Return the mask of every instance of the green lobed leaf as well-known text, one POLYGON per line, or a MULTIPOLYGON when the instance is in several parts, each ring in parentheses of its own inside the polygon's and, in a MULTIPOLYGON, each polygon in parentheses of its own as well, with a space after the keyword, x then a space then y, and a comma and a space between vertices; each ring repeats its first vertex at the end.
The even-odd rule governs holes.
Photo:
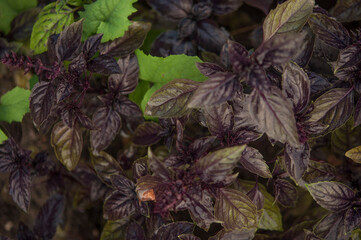
POLYGON ((80 16, 85 19, 83 25, 83 37, 88 37, 95 33, 103 34, 102 42, 106 42, 114 39, 123 36, 125 32, 132 23, 128 18, 128 17, 137 10, 132 5, 138 0, 99 0, 91 4, 84 6, 85 11, 79 13, 80 16))
POLYGON ((0 144, 1 144, 8 139, 8 138, 2 130, 0 128, 0 144))
POLYGON ((11 29, 11 23, 13 19, 14 18, 21 12, 30 8, 36 7, 37 3, 37 0, 1 0, 0 3, 0 31, 5 32, 3 33, 8 34, 11 29))
POLYGON ((292 32, 296 32, 302 29, 302 28, 307 21, 312 12, 315 2, 314 0, 289 0, 279 5, 268 14, 263 24, 263 41, 266 41, 276 34, 279 33, 292 32))
MULTIPOLYGON (((140 80, 136 88, 133 92, 129 94, 129 99, 135 103, 144 111, 145 107, 144 105, 144 109, 141 108, 141 104, 146 93, 150 88, 150 82, 140 80)), ((146 101, 145 105, 147 103, 146 101)))
POLYGON ((249 199, 247 195, 237 190, 224 188, 218 190, 218 198, 215 204, 215 215, 217 219, 223 221, 222 225, 227 231, 232 230, 246 228, 252 228, 257 226, 257 208, 253 202, 249 199))
POLYGON ((65 5, 57 6, 56 2, 53 2, 44 7, 40 13, 37 20, 34 25, 30 40, 30 46, 34 51, 35 54, 39 54, 43 52, 47 51, 47 45, 48 39, 52 34, 56 34, 61 32, 64 28, 74 22, 73 10, 69 7, 65 5))
POLYGON ((193 80, 198 82, 202 82, 206 80, 206 77, 200 73, 195 63, 202 62, 199 58, 195 56, 177 55, 171 55, 165 58, 160 57, 156 57, 149 55, 144 54, 144 52, 140 50, 135 51, 137 57, 140 68, 140 79, 151 82, 156 83, 167 83, 175 79, 179 79, 180 78, 193 80))
POLYGON ((24 115, 28 112, 29 112, 29 99, 31 91, 29 90, 24 89, 22 88, 16 87, 4 94, 0 99, 0 121, 5 121, 10 123, 13 121, 21 122, 24 115))

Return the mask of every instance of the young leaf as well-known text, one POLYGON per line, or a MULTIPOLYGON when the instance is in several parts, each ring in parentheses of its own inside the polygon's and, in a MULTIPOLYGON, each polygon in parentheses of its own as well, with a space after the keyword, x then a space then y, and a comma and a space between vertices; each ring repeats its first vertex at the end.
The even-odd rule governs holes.
POLYGON ((241 145, 243 146, 238 146, 226 148, 207 154, 206 156, 198 160, 193 167, 197 172, 202 180, 202 181, 210 183, 218 183, 224 181, 230 174, 231 176, 232 171, 236 164, 240 160, 243 150, 245 149, 245 145, 241 145))
POLYGON ((315 34, 318 35, 319 39, 325 43, 330 46, 338 49, 342 49, 348 46, 352 41, 348 32, 346 28, 340 23, 336 20, 324 14, 318 13, 313 13, 309 19, 309 24, 315 34))
POLYGON ((335 6, 330 11, 332 15, 336 17, 339 21, 344 22, 350 22, 357 21, 361 20, 360 11, 361 13, 361 2, 357 0, 337 0, 337 2, 335 6))
POLYGON ((223 188, 218 190, 218 198, 215 204, 215 215, 217 219, 223 221, 222 225, 227 231, 245 228, 251 228, 257 226, 257 208, 247 196, 241 192, 233 189, 223 188))
POLYGON ((120 129, 121 125, 121 119, 118 113, 114 111, 111 107, 107 106, 102 106, 97 109, 94 114, 92 119, 95 125, 96 130, 92 130, 90 134, 90 141, 91 145, 94 150, 99 151, 103 150, 108 147, 113 140, 120 129))
POLYGON ((329 125, 328 130, 331 131, 335 129, 345 123, 352 113, 353 109, 353 97, 354 93, 353 88, 348 89, 342 88, 334 88, 320 96, 314 103, 314 110, 310 113, 310 117, 309 121, 314 122, 319 121, 324 124, 329 125))
POLYGON ((84 37, 88 37, 94 33, 103 33, 102 42, 106 42, 114 39, 123 36, 125 32, 131 24, 131 21, 127 18, 137 10, 132 6, 137 0, 114 0, 110 1, 106 0, 100 0, 90 4, 84 6, 85 12, 79 12, 80 17, 84 18, 83 29, 84 37))
POLYGON ((23 166, 21 166, 14 170, 10 173, 9 182, 9 193, 14 201, 23 211, 28 212, 30 201, 31 195, 30 197, 31 178, 30 173, 27 167, 23 166))
POLYGON ((81 39, 82 27, 83 19, 82 19, 78 21, 74 23, 73 23, 66 27, 64 29, 60 34, 57 40, 56 46, 55 46, 57 58, 61 61, 68 60, 70 60, 72 56, 77 53, 77 51, 79 48, 81 43, 81 39))
POLYGON ((304 25, 307 21, 312 12, 315 3, 314 0, 289 0, 279 5, 269 13, 264 21, 263 26, 263 41, 265 42, 277 33, 296 32, 300 30, 304 25))
POLYGON ((196 67, 195 63, 202 62, 199 58, 194 56, 178 55, 172 55, 168 57, 164 58, 160 57, 152 57, 154 56, 144 54, 141 50, 135 51, 138 61, 140 68, 140 79, 147 81, 155 83, 166 83, 171 81, 174 79, 178 79, 182 78, 202 82, 207 78, 202 75, 196 67))
POLYGON ((56 228, 61 221, 63 216, 63 212, 65 207, 65 200, 64 196, 56 194, 49 199, 42 207, 39 212, 36 219, 34 229, 35 234, 43 239, 52 239, 56 232, 56 228))
POLYGON ((191 109, 188 109, 187 106, 194 92, 198 88, 199 83, 191 80, 185 79, 176 79, 161 87, 160 89, 155 92, 149 100, 145 109, 145 115, 155 116, 165 118, 173 118, 180 117, 189 113, 190 113, 191 109))
POLYGON ((249 171, 258 175, 265 178, 270 178, 273 176, 272 175, 267 164, 263 158, 262 154, 256 149, 248 146, 247 145, 242 154, 242 156, 239 163, 243 166, 242 167, 249 171))
POLYGON ((289 99, 283 96, 282 91, 275 87, 272 87, 270 92, 264 93, 255 90, 251 93, 250 98, 248 102, 248 109, 250 113, 251 119, 259 126, 260 130, 264 132, 270 137, 283 143, 288 142, 292 146, 296 147, 300 145, 299 138, 296 125, 296 121, 293 114, 293 109, 292 104, 289 99))
POLYGON ((25 113, 29 112, 29 97, 31 92, 28 90, 23 89, 18 87, 15 87, 2 96, 1 95, 0 102, 0 121, 5 121, 10 123, 13 121, 21 122, 23 117, 25 113))
POLYGON ((350 207, 355 199, 355 192, 350 188, 342 183, 325 181, 326 182, 319 182, 310 184, 306 184, 306 186, 314 200, 322 207, 328 210, 336 212, 342 211, 350 207))
POLYGON ((80 159, 81 154, 83 145, 83 140, 82 133, 78 125, 74 125, 70 128, 62 122, 58 122, 54 127, 52 131, 51 138, 51 143, 54 149, 56 156, 63 165, 70 171, 74 169, 77 165, 80 159))
POLYGON ((69 25, 74 22, 74 18, 72 9, 65 4, 58 9, 57 2, 53 2, 44 7, 40 13, 38 19, 34 25, 30 40, 30 46, 34 51, 35 54, 39 54, 43 52, 47 51, 47 46, 48 38, 53 34, 60 33, 64 27, 69 25))
POLYGON ((283 91, 287 97, 291 99, 293 103, 293 108, 295 113, 299 113, 304 110, 308 103, 310 96, 310 82, 307 75, 297 64, 293 63, 287 63, 285 67, 284 71, 282 75, 282 83, 283 91))
POLYGON ((345 153, 345 156, 353 160, 353 161, 357 163, 361 163, 361 146, 358 146, 354 148, 349 150, 345 153))

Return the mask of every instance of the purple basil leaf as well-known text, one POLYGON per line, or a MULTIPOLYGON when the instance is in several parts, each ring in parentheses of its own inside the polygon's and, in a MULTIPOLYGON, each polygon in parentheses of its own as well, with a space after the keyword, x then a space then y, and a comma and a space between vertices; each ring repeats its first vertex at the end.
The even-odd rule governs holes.
POLYGON ((68 81, 63 81, 59 83, 56 90, 56 99, 57 103, 61 102, 67 98, 70 97, 73 92, 74 87, 73 84, 68 81))
POLYGON ((233 129, 234 123, 234 116, 232 108, 226 101, 224 104, 207 107, 204 110, 204 115, 206 119, 208 129, 211 134, 220 138, 221 139, 225 139, 228 137, 228 133, 233 129))
POLYGON ((292 59, 293 61, 303 68, 307 67, 313 55, 315 42, 316 41, 316 37, 313 33, 311 29, 308 27, 304 27, 304 28, 302 31, 306 33, 302 46, 296 55, 296 57, 292 59))
POLYGON ((193 231, 194 226, 193 223, 187 222, 178 221, 176 222, 161 226, 151 240, 175 240, 179 238, 177 237, 183 234, 191 234, 193 231))
POLYGON ((148 161, 147 157, 142 157, 144 158, 140 158, 134 161, 132 169, 133 171, 133 178, 135 179, 139 179, 139 178, 148 174, 148 161))
POLYGON ((193 4, 193 0, 147 0, 147 2, 150 6, 163 15, 171 19, 171 20, 178 21, 186 17, 191 12, 191 8, 193 4))
POLYGON ((213 4, 212 9, 214 14, 219 15, 223 15, 228 14, 235 11, 242 5, 242 1, 236 0, 211 0, 211 1, 213 4))
POLYGON ((207 19, 208 20, 204 20, 197 22, 197 39, 198 47, 207 51, 218 53, 221 51, 222 47, 226 42, 229 37, 229 33, 225 30, 218 27, 216 23, 212 21, 207 19))
POLYGON ((191 216, 193 220, 198 226, 199 227, 207 231, 212 223, 214 222, 218 222, 214 215, 214 211, 212 199, 210 195, 205 191, 202 191, 198 192, 187 192, 185 198, 186 206, 189 211, 191 216))
POLYGON ((135 131, 132 140, 135 144, 148 146, 146 145, 152 145, 158 142, 162 137, 163 128, 158 124, 154 122, 145 122, 138 126, 138 127, 135 131))
POLYGON ((205 137, 197 139, 193 142, 190 144, 188 148, 191 153, 192 155, 193 153, 193 158, 196 159, 200 158, 211 146, 215 140, 217 138, 215 137, 211 136, 209 137, 205 137))
POLYGON ((225 70, 223 68, 216 64, 212 63, 201 63, 197 62, 196 65, 200 72, 204 75, 208 77, 212 77, 215 74, 219 72, 225 72, 225 70))
POLYGON ((34 233, 22 222, 20 222, 19 225, 17 235, 17 239, 20 240, 36 240, 38 239, 34 233))
POLYGON ((86 57, 86 59, 89 59, 94 56, 97 51, 98 51, 99 45, 100 45, 103 34, 96 34, 94 35, 89 37, 84 43, 83 48, 83 52, 86 57))
POLYGON ((119 66, 121 73, 119 74, 113 74, 109 76, 108 81, 108 85, 110 90, 118 93, 118 92, 124 95, 128 94, 134 91, 138 83, 139 75, 139 67, 138 62, 136 56, 133 54, 118 59, 117 63, 119 66))
POLYGON ((111 184, 111 176, 114 175, 119 175, 123 173, 123 171, 119 164, 111 155, 107 153, 102 151, 97 153, 90 151, 90 154, 92 165, 98 176, 103 182, 110 186, 111 184))
POLYGON ((228 49, 229 59, 231 63, 233 71, 236 72, 243 72, 251 63, 250 59, 248 57, 248 51, 239 43, 234 41, 228 40, 228 49))
POLYGON ((165 118, 174 118, 183 116, 189 114, 191 109, 186 108, 195 91, 199 85, 199 83, 192 80, 184 79, 176 79, 166 84, 159 89, 152 95, 147 104, 144 113, 145 115, 154 116, 165 118))
POLYGON ((94 124, 90 118, 86 115, 83 113, 84 112, 80 110, 75 112, 75 115, 80 124, 81 124, 86 128, 90 130, 94 130, 95 129, 94 124))
POLYGON ((114 109, 119 115, 129 117, 135 118, 136 117, 142 117, 143 115, 141 110, 138 105, 133 102, 126 97, 125 96, 121 96, 121 97, 117 99, 116 104, 113 105, 114 109))
POLYGON ((39 212, 36 219, 34 229, 35 234, 43 239, 52 239, 56 232, 56 229, 59 223, 62 221, 63 213, 65 206, 65 197, 61 195, 56 194, 50 198, 42 207, 39 212))
POLYGON ((150 148, 148 148, 148 164, 150 169, 155 175, 160 177, 165 181, 170 181, 172 178, 171 173, 167 168, 152 152, 150 148))
POLYGON ((73 23, 66 27, 64 29, 60 34, 57 40, 56 47, 55 45, 56 50, 56 54, 59 60, 63 61, 64 60, 70 60, 76 53, 77 55, 77 50, 79 49, 81 42, 82 32, 83 26, 82 28, 83 19, 73 23))
POLYGON ((262 193, 259 189, 257 182, 256 184, 247 194, 247 195, 257 207, 258 210, 263 209, 264 203, 264 197, 262 193))
POLYGON ((354 114, 354 127, 356 127, 361 124, 361 98, 359 98, 356 104, 354 114))
POLYGON ((14 158, 13 154, 13 150, 10 141, 12 140, 7 140, 9 141, 5 141, 1 146, 0 144, 0 172, 9 172, 16 171, 18 165, 14 158))
POLYGON ((134 202, 134 201, 138 201, 137 200, 133 194, 129 192, 125 193, 115 190, 110 195, 105 198, 103 208, 103 217, 106 219, 111 220, 115 220, 124 218, 132 215, 136 212, 136 208, 134 202))
POLYGON ((296 122, 295 118, 293 114, 293 109, 292 104, 289 99, 283 96, 283 93, 276 87, 272 87, 270 92, 264 94, 259 92, 255 90, 252 93, 248 102, 248 109, 250 113, 251 119, 259 126, 260 130, 266 133, 270 137, 283 143, 288 142, 292 146, 296 147, 300 145, 296 122))
POLYGON ((271 82, 267 76, 265 71, 263 67, 255 63, 249 71, 247 78, 247 83, 252 87, 257 89, 262 92, 266 92, 270 91, 271 86, 271 82))
POLYGON ((310 82, 306 73, 297 65, 293 63, 287 63, 285 67, 284 71, 282 75, 282 83, 283 91, 287 97, 291 99, 293 103, 293 108, 295 113, 299 113, 303 111, 308 104, 310 96, 310 82))
POLYGON ((197 161, 192 167, 199 175, 202 181, 209 183, 221 183, 225 181, 232 173, 233 169, 236 165, 236 164, 240 159, 245 146, 238 146, 226 148, 210 153, 205 156, 197 161))
POLYGON ((357 0, 348 0, 344 1, 338 0, 335 6, 330 11, 332 15, 336 17, 339 21, 344 22, 349 22, 358 21, 360 20, 361 2, 357 0))
POLYGON ((196 107, 216 105, 224 102, 228 100, 232 99, 235 93, 239 88, 240 82, 236 75, 232 73, 228 72, 220 72, 215 74, 206 81, 199 85, 197 89, 194 93, 193 96, 188 104, 189 107, 196 107))
POLYGON ((135 184, 130 180, 124 176, 122 175, 112 175, 111 174, 110 179, 114 188, 126 195, 132 195, 135 189, 135 184))
POLYGON ((59 62, 59 60, 57 56, 57 50, 56 46, 58 37, 59 39, 60 34, 53 34, 48 38, 47 47, 48 50, 46 55, 47 57, 47 62, 49 62, 49 64, 54 64, 55 62, 59 62))
POLYGON ((356 43, 354 44, 349 46, 341 50, 334 68, 334 72, 336 73, 340 70, 353 67, 360 63, 361 61, 361 45, 360 43, 356 43))
POLYGON ((310 17, 308 21, 310 26, 315 34, 319 37, 319 39, 325 43, 330 46, 338 49, 342 49, 348 46, 352 41, 348 32, 346 28, 340 23, 336 20, 325 15, 320 13, 313 13, 310 17))
POLYGON ((353 208, 351 207, 346 211, 345 216, 344 222, 345 228, 345 232, 346 234, 351 233, 354 229, 358 227, 358 226, 361 222, 361 213, 359 208, 353 208))
POLYGON ((55 90, 53 85, 52 82, 45 82, 44 81, 36 83, 32 90, 32 92, 30 96, 30 108, 31 116, 37 128, 40 128, 41 126, 44 122, 49 116, 51 112, 55 99, 55 90))
POLYGON ((329 81, 325 78, 321 76, 311 72, 308 72, 307 74, 309 78, 311 86, 311 94, 315 94, 320 92, 328 88, 330 85, 329 81))
POLYGON ((350 207, 355 199, 355 194, 353 190, 347 186, 341 183, 335 182, 330 182, 326 181, 322 182, 313 183, 306 185, 311 195, 318 204, 322 207, 328 210, 336 212, 342 211, 350 207))
POLYGON ((334 179, 336 175, 336 168, 333 166, 327 163, 318 162, 310 160, 309 163, 309 167, 304 174, 303 179, 305 182, 310 183, 314 183, 322 181, 330 181, 334 179))
POLYGON ((308 143, 306 142, 305 144, 298 148, 293 147, 287 144, 285 145, 284 156, 284 161, 286 169, 290 176, 297 182, 301 179, 306 170, 307 169, 310 158, 310 149, 308 143))
POLYGON ((255 238, 255 233, 257 230, 257 228, 244 228, 242 229, 238 229, 230 231, 225 231, 227 230, 223 229, 216 234, 216 235, 208 239, 211 240, 250 240, 255 238))
POLYGON ((96 58, 88 62, 87 69, 91 72, 103 74, 107 75, 112 74, 119 74, 122 72, 121 71, 117 63, 114 58, 108 55, 101 55, 96 58))
POLYGON ((350 236, 350 234, 346 234, 345 232, 344 217, 342 213, 330 213, 325 217, 315 226, 314 231, 315 234, 323 239, 334 240, 348 240, 350 236))
POLYGON ((309 122, 320 122, 328 126, 328 131, 332 131, 342 125, 348 120, 352 113, 353 109, 354 93, 353 88, 348 89, 342 88, 334 88, 320 96, 314 103, 314 108, 310 115, 309 122))
POLYGON ((278 34, 273 37, 265 42, 254 52, 253 56, 257 62, 265 68, 269 67, 272 65, 279 65, 283 64, 287 62, 294 57, 294 56, 299 50, 302 45, 305 35, 298 33, 284 33, 282 34, 278 34))
POLYGON ((267 164, 263 158, 262 154, 256 149, 248 146, 247 145, 243 152, 240 160, 239 163, 242 167, 251 172, 265 178, 270 178, 273 176, 272 175, 267 164))
POLYGON ((14 170, 10 173, 9 182, 9 193, 12 197, 15 203, 25 212, 27 212, 29 208, 31 195, 30 197, 31 177, 28 168, 25 166, 19 166, 18 168, 14 170))
POLYGON ((145 39, 147 35, 151 28, 151 24, 145 22, 135 21, 129 27, 122 37, 114 39, 114 40, 101 44, 99 47, 100 54, 106 54, 113 57, 125 57, 130 54, 134 52, 134 51, 142 46, 145 39))
POLYGON ((298 198, 298 194, 296 189, 295 186, 286 180, 282 179, 276 179, 274 187, 275 194, 275 198, 279 203, 285 207, 294 207, 296 204, 298 198))
POLYGON ((179 235, 178 238, 181 240, 201 240, 200 238, 195 236, 192 234, 181 234, 183 235, 179 235))
POLYGON ((116 135, 119 131, 121 126, 121 119, 118 113, 117 113, 110 107, 106 106, 102 106, 97 109, 93 116, 92 120, 97 130, 92 130, 90 134, 90 142, 93 149, 99 151, 103 150, 109 146, 114 139, 116 135))
POLYGON ((68 69, 70 73, 75 74, 73 75, 79 76, 85 72, 87 66, 86 59, 84 53, 80 53, 78 56, 73 59, 69 65, 68 69))
POLYGON ((244 0, 244 2, 248 5, 255 7, 261 10, 266 14, 268 14, 270 8, 273 2, 273 0, 244 0))
POLYGON ((126 240, 146 240, 145 234, 143 228, 135 222, 132 222, 128 225, 127 232, 126 240))

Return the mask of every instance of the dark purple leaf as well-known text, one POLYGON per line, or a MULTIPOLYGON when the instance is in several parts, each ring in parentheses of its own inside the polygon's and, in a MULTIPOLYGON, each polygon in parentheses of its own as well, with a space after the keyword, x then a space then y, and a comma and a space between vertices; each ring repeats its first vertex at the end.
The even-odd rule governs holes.
POLYGON ((108 147, 115 137, 119 130, 121 126, 121 119, 119 115, 110 107, 106 106, 102 106, 97 109, 93 116, 93 122, 97 130, 92 130, 90 134, 90 142, 93 149, 99 151, 103 150, 108 147))
POLYGON ((148 164, 150 169, 155 175, 160 177, 165 181, 169 181, 172 179, 171 174, 171 173, 167 168, 152 152, 150 148, 148 148, 148 164))
POLYGON ((332 47, 339 49, 342 49, 348 46, 352 41, 346 28, 340 23, 336 20, 325 15, 320 13, 314 13, 310 16, 309 21, 310 26, 315 34, 319 37, 319 39, 332 47))
POLYGON ((351 233, 354 229, 358 227, 358 226, 361 222, 361 213, 359 208, 350 208, 346 211, 344 219, 345 232, 346 234, 351 233))
POLYGON ((257 208, 255 204, 250 200, 248 196, 237 190, 227 188, 223 188, 218 190, 218 197, 215 204, 215 215, 219 221, 223 221, 222 226, 228 231, 239 229, 248 228, 252 228, 257 226, 257 208))
POLYGON ((224 15, 235 11, 241 6, 242 2, 243 1, 235 0, 213 0, 211 1, 213 4, 212 9, 214 14, 219 15, 224 15))
POLYGON ((283 91, 287 97, 291 99, 293 103, 293 108, 295 113, 300 113, 305 109, 308 104, 310 96, 310 82, 306 73, 297 65, 293 63, 287 63, 284 69, 282 76, 282 83, 283 91))
POLYGON ((257 62, 265 68, 269 67, 272 65, 279 65, 283 64, 287 62, 294 57, 294 56, 299 50, 302 45, 305 35, 300 33, 284 33, 282 34, 278 34, 273 37, 265 42, 254 52, 253 56, 257 62))
POLYGON ((248 84, 252 87, 257 89, 262 92, 266 92, 270 91, 271 86, 271 82, 267 76, 265 71, 263 67, 257 64, 254 64, 250 70, 247 77, 247 84, 248 84))
POLYGON ((324 90, 330 86, 330 85, 329 81, 325 78, 321 76, 311 72, 309 72, 307 73, 310 81, 311 86, 311 94, 315 94, 320 92, 324 90))
POLYGON ((36 83, 32 90, 32 92, 30 98, 30 110, 31 116, 37 128, 40 128, 41 126, 44 122, 49 116, 51 112, 55 99, 55 94, 54 87, 52 83, 53 82, 45 82, 44 81, 36 83))
POLYGON ((264 197, 262 193, 259 189, 257 182, 256 184, 247 194, 247 195, 257 207, 258 210, 263 209, 264 203, 264 197))
POLYGON ((134 51, 142 46, 147 34, 151 28, 151 24, 146 22, 134 21, 129 27, 128 29, 121 38, 117 38, 111 41, 104 43, 99 46, 100 54, 106 54, 113 57, 125 57, 130 54, 134 52, 134 51))
POLYGON ((357 0, 338 0, 336 4, 331 10, 331 14, 336 17, 339 21, 344 22, 348 22, 359 21, 361 18, 360 19, 361 6, 361 2, 357 0))
POLYGON ((106 219, 111 220, 115 220, 124 218, 132 215, 136 212, 136 208, 134 202, 138 200, 133 195, 129 195, 125 193, 115 190, 110 195, 105 198, 103 208, 103 217, 106 219))
POLYGON ((56 229, 59 223, 62 221, 63 213, 65 206, 65 200, 64 196, 57 194, 53 196, 43 205, 38 214, 35 222, 34 231, 38 237, 40 237, 43 239, 52 239, 56 232, 56 229))
POLYGON ((139 177, 146 176, 148 173, 148 161, 147 157, 142 157, 144 158, 140 158, 134 161, 132 169, 133 171, 133 178, 136 179, 141 178, 139 177))
POLYGON ((178 238, 181 240, 200 240, 200 238, 195 236, 192 234, 181 234, 183 235, 179 235, 178 238))
POLYGON ((265 132, 268 136, 283 143, 288 142, 292 146, 296 147, 300 145, 298 133, 296 125, 296 121, 293 113, 293 109, 292 104, 290 100, 283 96, 282 92, 276 87, 272 87, 270 92, 264 94, 254 90, 250 96, 248 103, 248 109, 252 120, 257 124, 261 131, 265 132))
POLYGON ((260 176, 266 178, 270 178, 273 176, 272 175, 267 164, 263 158, 262 154, 256 149, 248 146, 247 145, 243 152, 241 158, 239 162, 240 165, 247 170, 260 176))
POLYGON ((122 72, 121 71, 117 63, 113 57, 106 55, 101 55, 96 58, 88 62, 87 69, 91 72, 103 74, 107 75, 112 74, 119 74, 122 72))
POLYGON ((84 53, 80 53, 79 55, 72 60, 68 67, 69 72, 77 76, 79 76, 85 72, 87 66, 86 59, 84 53))
POLYGON ((238 229, 230 231, 226 231, 223 229, 220 231, 214 236, 208 239, 211 240, 251 240, 255 238, 255 233, 257 229, 258 228, 244 228, 242 229, 238 229))
POLYGON ((248 52, 240 43, 233 41, 229 40, 227 41, 228 45, 228 49, 229 59, 231 63, 233 71, 241 73, 241 72, 245 71, 245 68, 252 64, 248 56, 248 52))
POLYGON ((341 126, 348 120, 352 113, 353 109, 353 99, 354 93, 353 88, 348 89, 342 88, 334 88, 320 96, 314 103, 314 108, 310 115, 309 122, 320 122, 328 126, 328 131, 331 131, 341 126))
POLYGON ((353 190, 347 186, 341 183, 335 182, 330 182, 326 181, 322 182, 313 183, 306 185, 310 193, 316 202, 322 207, 328 210, 336 212, 342 211, 350 207, 355 199, 355 194, 353 190))
POLYGON ((359 98, 356 104, 354 114, 354 127, 356 127, 361 124, 361 98, 359 98))
MULTIPOLYGON (((17 239, 20 240, 37 240, 37 238, 33 232, 22 222, 20 222, 19 225, 17 235, 17 239)), ((5 238, 5 240, 7 239, 9 238, 5 238)))
POLYGON ((200 72, 204 75, 208 77, 212 77, 215 74, 219 72, 225 72, 225 70, 223 68, 216 64, 212 63, 201 63, 197 62, 196 65, 200 72))
POLYGON ((128 225, 127 232, 126 240, 144 240, 146 239, 144 231, 142 227, 136 223, 134 222, 132 222, 128 225))
POLYGON ((111 175, 119 175, 123 173, 123 171, 118 162, 109 154, 105 152, 100 152, 96 153, 90 150, 90 154, 92 165, 98 176, 103 182, 109 185, 111 185, 111 175))
POLYGON ((150 6, 163 15, 175 21, 180 20, 183 18, 187 17, 187 15, 191 12, 191 8, 193 4, 193 1, 191 0, 147 0, 147 2, 150 6))
POLYGON ((75 22, 64 28, 64 29, 60 34, 57 40, 55 48, 56 48, 56 54, 58 59, 62 61, 65 60, 70 60, 72 56, 77 53, 77 51, 79 48, 81 43, 82 31, 82 27, 83 19, 78 20, 80 21, 75 22))
POLYGON ((188 105, 190 107, 196 107, 216 105, 224 102, 228 100, 232 99, 235 93, 239 88, 240 82, 236 75, 232 73, 228 72, 220 72, 215 74, 206 81, 199 85, 197 89, 194 93, 188 105))
POLYGON ((330 213, 321 220, 314 228, 314 232, 317 236, 323 238, 321 239, 336 240, 348 240, 350 236, 350 234, 346 234, 345 231, 344 218, 343 214, 337 213, 330 213))
POLYGON ((291 183, 286 180, 282 179, 276 179, 274 187, 275 194, 275 198, 279 203, 285 207, 294 207, 296 203, 298 198, 298 194, 296 188, 291 183))
POLYGON ((28 168, 25 166, 19 166, 19 167, 11 172, 9 178, 9 193, 12 197, 15 203, 25 212, 27 212, 29 208, 31 195, 30 197, 31 177, 28 168))
POLYGON ((304 41, 301 48, 300 48, 298 52, 292 60, 293 61, 303 68, 307 67, 313 55, 315 42, 316 40, 316 36, 315 36, 310 28, 305 27, 302 31, 306 33, 306 35, 304 39, 304 41))
POLYGON ((199 83, 192 80, 184 79, 176 79, 168 83, 163 86, 152 95, 148 102, 144 111, 145 115, 155 116, 165 118, 171 118, 180 117, 189 113, 190 113, 191 109, 188 109, 187 106, 190 102, 195 91, 199 85, 199 83))
POLYGON ((73 92, 73 84, 67 81, 63 81, 58 84, 56 92, 56 99, 57 103, 61 102, 70 96, 73 92))
POLYGON ((234 123, 234 116, 232 108, 226 101, 224 104, 206 107, 204 110, 204 114, 207 124, 208 129, 211 134, 220 138, 223 139, 228 137, 228 133, 233 129, 234 123))
POLYGON ((83 48, 83 52, 86 57, 86 59, 89 59, 95 55, 95 54, 98 50, 99 46, 101 42, 101 37, 102 39, 103 34, 96 34, 92 36, 88 37, 84 43, 83 48))
POLYGON ((132 54, 119 59, 117 62, 119 66, 121 74, 113 74, 109 76, 108 81, 109 88, 110 90, 118 93, 118 92, 124 95, 128 94, 134 91, 138 83, 139 75, 139 67, 138 62, 136 56, 132 54))
POLYGON ((136 144, 141 145, 152 145, 158 142, 162 137, 161 132, 162 134, 163 129, 160 125, 154 122, 145 122, 138 126, 139 127, 135 130, 132 141, 136 144))
POLYGON ((193 156, 194 159, 197 159, 201 157, 211 146, 215 140, 217 138, 210 136, 212 137, 206 137, 197 139, 192 143, 190 144, 188 148, 193 156))
POLYGON ((126 97, 124 96, 122 96, 116 100, 114 106, 113 104, 114 109, 120 116, 124 116, 133 118, 138 117, 142 117, 143 115, 138 105, 133 102, 126 97))
POLYGON ((349 46, 341 50, 335 66, 334 69, 335 74, 337 71, 348 68, 353 67, 360 63, 361 59, 361 45, 360 43, 356 43, 354 44, 349 46))
POLYGON ((232 171, 236 164, 240 159, 243 151, 245 147, 243 144, 242 146, 238 146, 226 148, 210 153, 205 156, 197 161, 193 167, 200 176, 201 180, 208 183, 221 183, 225 181, 232 173, 232 171))
POLYGON ((0 146, 0 172, 9 172, 16 171, 18 165, 15 160, 14 157, 13 149, 9 140, 7 141, 6 141, 1 145, 0 146))
POLYGON ((270 8, 273 2, 273 0, 244 0, 245 3, 249 5, 257 8, 261 10, 266 14, 268 14, 270 8))
POLYGON ((158 229, 155 236, 153 236, 152 240, 174 240, 178 239, 178 236, 185 234, 191 234, 193 231, 194 226, 193 223, 187 222, 177 221, 177 222, 164 225, 158 229))
POLYGON ((314 183, 322 181, 329 181, 334 179, 336 175, 336 168, 333 166, 327 163, 318 162, 310 160, 309 163, 309 167, 304 174, 303 179, 305 181, 308 183, 314 183))
POLYGON ((218 53, 221 51, 222 47, 226 42, 229 37, 229 33, 225 30, 218 27, 216 23, 212 21, 207 19, 208 20, 204 20, 197 22, 197 39, 198 47, 207 51, 218 53))
POLYGON ((284 161, 286 169, 290 176, 297 182, 301 179, 308 166, 308 165, 310 158, 310 149, 308 143, 306 143, 299 148, 295 148, 287 144, 285 145, 284 156, 284 161))

